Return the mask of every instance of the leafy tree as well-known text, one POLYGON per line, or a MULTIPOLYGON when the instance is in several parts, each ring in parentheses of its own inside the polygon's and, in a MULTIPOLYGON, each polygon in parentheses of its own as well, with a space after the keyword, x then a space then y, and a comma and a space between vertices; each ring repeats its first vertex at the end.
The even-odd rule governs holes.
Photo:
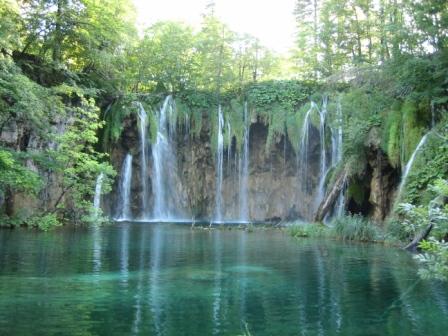
POLYGON ((160 22, 155 24, 145 31, 144 37, 135 51, 139 57, 137 68, 137 77, 134 89, 150 91, 155 89, 167 92, 172 92, 187 88, 192 85, 195 79, 194 58, 194 40, 192 29, 184 24, 172 22, 160 22))
POLYGON ((79 100, 75 105, 68 104, 67 109, 67 116, 70 121, 65 131, 58 138, 59 145, 55 149, 48 152, 54 161, 53 169, 63 177, 63 186, 62 191, 53 207, 52 212, 54 212, 61 208, 66 211, 67 209, 62 201, 64 200, 70 204, 71 218, 77 221, 85 220, 91 211, 94 188, 97 176, 101 173, 105 174, 103 192, 107 191, 109 183, 108 177, 113 177, 115 173, 110 165, 104 161, 107 155, 98 153, 94 148, 97 141, 97 131, 102 125, 98 118, 99 112, 93 99, 87 99, 79 89, 64 86, 60 88, 61 92, 79 100))

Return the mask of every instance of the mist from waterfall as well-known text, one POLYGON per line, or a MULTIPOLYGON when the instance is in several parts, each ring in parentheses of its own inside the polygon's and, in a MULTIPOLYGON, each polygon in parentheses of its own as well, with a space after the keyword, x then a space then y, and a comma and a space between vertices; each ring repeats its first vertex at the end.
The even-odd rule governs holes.
POLYGON ((120 176, 119 187, 119 193, 117 201, 117 213, 116 220, 120 221, 124 221, 132 219, 131 208, 131 194, 132 172, 132 162, 133 158, 131 154, 127 154, 123 162, 120 176))
POLYGON ((139 126, 140 144, 140 167, 141 165, 140 175, 142 188, 141 205, 141 218, 146 219, 149 217, 148 208, 149 191, 148 188, 147 157, 147 114, 142 104, 139 102, 137 103, 138 109, 139 126))

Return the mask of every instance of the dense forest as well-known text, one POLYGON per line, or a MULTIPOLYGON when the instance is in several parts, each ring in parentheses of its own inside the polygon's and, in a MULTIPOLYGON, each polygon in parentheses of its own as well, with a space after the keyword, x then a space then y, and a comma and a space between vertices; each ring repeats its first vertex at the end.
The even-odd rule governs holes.
MULTIPOLYGON (((325 202, 336 202, 333 196, 344 187, 347 213, 343 222, 353 226, 348 228, 336 223, 337 232, 348 239, 399 241, 403 245, 422 235, 427 239, 419 245, 433 254, 422 257, 428 266, 422 273, 447 279, 448 272, 448 191, 448 3, 442 0, 297 0, 294 14, 297 25, 295 47, 288 56, 278 54, 268 49, 255 37, 235 32, 217 18, 213 1, 204 10, 200 30, 178 22, 157 22, 142 32, 135 27, 136 13, 131 0, 26 0, 20 1, 0 0, 0 225, 10 227, 25 225, 46 230, 65 224, 88 224, 99 220, 92 203, 98 174, 104 176, 102 193, 110 192, 118 173, 111 161, 111 152, 121 137, 127 121, 138 115, 137 101, 151 112, 170 94, 176 99, 177 115, 170 123, 180 129, 187 118, 191 124, 190 137, 200 139, 209 119, 212 151, 216 150, 219 140, 218 105, 230 127, 223 144, 241 150, 246 132, 239 112, 248 102, 250 119, 260 121, 269 129, 264 151, 269 152, 278 144, 287 142, 298 158, 303 144, 304 121, 314 105, 328 112, 327 127, 343 129, 341 158, 328 169, 325 180, 326 195, 319 209, 325 212, 325 202), (381 231, 381 239, 369 233, 372 228, 381 231)), ((157 140, 157 121, 150 112, 148 137, 151 144, 157 140)), ((319 113, 310 112, 309 119, 313 129, 319 129, 319 113)), ((321 145, 330 148, 331 137, 328 131, 321 145)), ((321 223, 325 214, 318 213, 310 219, 321 223)), ((295 235, 311 234, 299 228, 295 235)))

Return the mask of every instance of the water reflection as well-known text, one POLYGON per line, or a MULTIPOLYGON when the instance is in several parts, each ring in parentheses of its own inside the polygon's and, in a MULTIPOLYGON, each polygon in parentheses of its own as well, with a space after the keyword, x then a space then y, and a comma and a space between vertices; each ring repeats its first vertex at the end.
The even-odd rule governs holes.
POLYGON ((254 335, 444 335, 447 329, 448 293, 446 284, 421 280, 415 274, 416 265, 409 255, 400 251, 372 245, 349 245, 331 241, 295 240, 277 231, 252 233, 234 230, 194 230, 181 226, 131 224, 123 223, 118 226, 42 234, 30 231, 0 231, 0 335, 32 334, 139 335, 242 335, 246 328, 254 335))
POLYGON ((120 257, 120 265, 121 281, 122 285, 126 288, 128 286, 129 268, 129 226, 127 223, 122 226, 121 230, 120 252, 121 250, 120 257))
POLYGON ((214 270, 215 274, 213 294, 213 335, 219 335, 220 331, 220 319, 221 307, 222 275, 222 257, 221 248, 222 250, 221 241, 221 231, 213 231, 214 260, 214 270))
POLYGON ((97 278, 100 276, 102 261, 101 262, 102 252, 102 234, 101 229, 99 226, 95 226, 92 228, 93 246, 93 257, 92 255, 93 261, 93 272, 97 278))
POLYGON ((149 303, 151 310, 152 315, 154 322, 155 333, 159 336, 162 332, 162 293, 163 289, 161 287, 160 280, 161 262, 163 243, 163 239, 162 232, 163 228, 160 226, 156 226, 153 231, 152 235, 151 246, 150 273, 149 281, 150 285, 149 294, 149 303))
POLYGON ((145 262, 144 261, 145 245, 147 238, 147 230, 143 229, 140 235, 139 250, 138 262, 140 272, 138 272, 137 281, 135 300, 135 312, 132 325, 132 334, 135 335, 139 334, 142 312, 142 300, 143 280, 145 273, 143 270, 145 269, 144 266, 145 262))

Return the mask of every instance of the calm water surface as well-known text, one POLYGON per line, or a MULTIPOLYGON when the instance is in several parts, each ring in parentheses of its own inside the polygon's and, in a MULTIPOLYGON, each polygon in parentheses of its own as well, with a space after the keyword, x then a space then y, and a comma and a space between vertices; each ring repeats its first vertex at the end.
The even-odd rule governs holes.
POLYGON ((277 231, 246 232, 235 230, 191 230, 187 225, 124 224, 88 230, 67 229, 50 233, 16 230, 0 230, 0 335, 243 335, 248 330, 252 336, 265 335, 448 335, 448 287, 437 282, 420 280, 416 274, 416 264, 409 255, 401 251, 377 245, 351 244, 329 241, 297 240, 277 231))

